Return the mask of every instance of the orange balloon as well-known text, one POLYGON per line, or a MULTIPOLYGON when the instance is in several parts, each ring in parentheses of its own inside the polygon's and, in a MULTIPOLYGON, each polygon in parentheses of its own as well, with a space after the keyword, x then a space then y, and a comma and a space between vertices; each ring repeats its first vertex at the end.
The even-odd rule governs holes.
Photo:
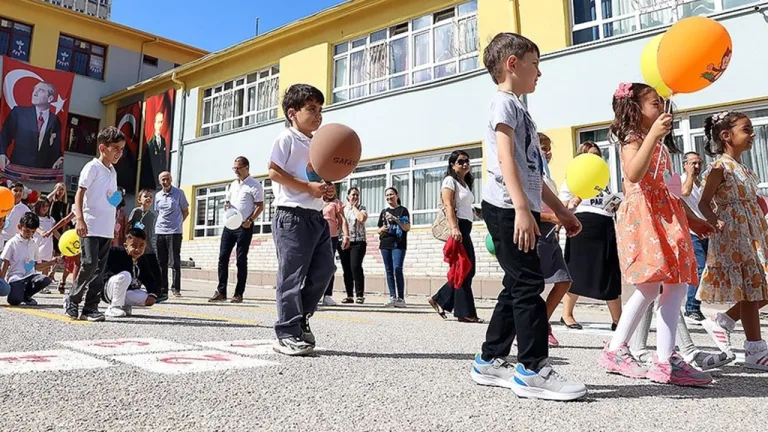
POLYGON ((730 35, 724 27, 716 21, 706 17, 691 17, 682 20, 673 25, 666 33, 659 44, 658 57, 659 72, 664 83, 675 93, 690 93, 698 91, 710 85, 720 78, 730 63, 732 52, 732 43, 730 35))
POLYGON ((0 217, 4 217, 11 213, 12 208, 13 210, 15 200, 13 194, 11 190, 5 187, 0 187, 0 217))

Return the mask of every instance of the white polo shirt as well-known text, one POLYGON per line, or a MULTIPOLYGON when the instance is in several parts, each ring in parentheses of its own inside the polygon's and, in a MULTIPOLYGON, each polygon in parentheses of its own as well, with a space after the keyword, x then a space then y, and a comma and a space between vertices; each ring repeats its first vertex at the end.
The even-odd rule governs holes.
POLYGON ((79 187, 86 189, 83 207, 83 214, 88 230, 88 237, 98 237, 112 239, 114 235, 116 216, 116 207, 120 202, 117 195, 117 176, 114 166, 106 167, 99 159, 95 158, 84 166, 79 176, 79 187))
POLYGON ((248 218, 253 212, 258 202, 263 202, 263 188, 260 182, 251 177, 247 177, 244 181, 237 179, 230 184, 227 196, 227 200, 231 206, 238 210, 241 214, 244 220, 248 218))
POLYGON ((6 216, 6 221, 2 231, 2 236, 4 241, 8 241, 12 238, 19 232, 18 228, 18 224, 22 216, 26 213, 31 211, 24 203, 19 203, 14 206, 10 214, 6 216))
MULTIPOLYGON (((687 196, 681 197, 684 202, 688 205, 694 214, 698 217, 703 220, 705 219, 698 206, 701 200, 702 188, 694 182, 692 188, 691 193, 687 196)), ((688 175, 684 173, 681 176, 681 183, 684 184, 688 175)), ((691 230, 691 234, 696 234, 691 230)))
POLYGON ((1 259, 9 262, 9 267, 6 276, 6 282, 11 283, 23 279, 31 275, 39 273, 35 270, 34 266, 40 260, 38 248, 33 239, 25 239, 19 234, 15 234, 6 244, 0 256, 1 259))
MULTIPOLYGON (((294 177, 309 181, 308 170, 310 165, 309 148, 311 139, 294 128, 290 127, 281 133, 276 139, 273 145, 270 161, 294 177)), ((315 198, 308 193, 292 189, 275 182, 273 188, 275 197, 274 206, 291 207, 299 207, 313 210, 322 211, 324 204, 323 198, 315 198)))

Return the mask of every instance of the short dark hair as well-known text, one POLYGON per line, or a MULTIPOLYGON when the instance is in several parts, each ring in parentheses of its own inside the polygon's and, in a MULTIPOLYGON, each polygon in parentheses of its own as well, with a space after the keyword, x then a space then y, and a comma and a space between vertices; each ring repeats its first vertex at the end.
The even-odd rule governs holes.
POLYGON ((695 151, 689 151, 684 154, 684 163, 687 161, 688 157, 688 156, 693 155, 700 157, 702 156, 695 151))
POLYGON ((11 189, 13 189, 19 187, 24 188, 24 184, 21 182, 15 182, 11 185, 11 189))
POLYGON ((37 230, 40 225, 39 217, 35 213, 31 212, 26 212, 19 221, 19 224, 23 227, 28 229, 37 230))
POLYGON ((137 195, 136 200, 137 198, 137 202, 143 194, 148 194, 154 198, 155 194, 155 191, 149 188, 142 188, 137 195))
POLYGON ((315 87, 307 84, 294 84, 287 89, 283 97, 282 108, 288 123, 290 123, 288 116, 288 110, 293 109, 297 111, 302 109, 306 103, 311 101, 323 105, 325 101, 323 93, 315 87))
POLYGON ((147 236, 144 230, 137 228, 131 228, 127 230, 126 235, 126 239, 131 238, 141 239, 146 241, 147 240, 147 236))
POLYGON ((114 126, 110 126, 105 128, 100 131, 97 137, 97 144, 100 145, 102 144, 107 145, 115 144, 126 141, 125 135, 114 126))
POLYGON ((519 34, 508 32, 504 32, 496 35, 485 48, 483 55, 483 61, 494 83, 498 84, 499 80, 502 76, 502 67, 505 60, 511 56, 515 56, 521 58, 528 53, 533 53, 540 57, 540 51, 537 45, 529 39, 519 34))
POLYGON ((249 161, 246 156, 238 156, 235 160, 235 162, 240 162, 244 165, 249 167, 250 166, 249 161))

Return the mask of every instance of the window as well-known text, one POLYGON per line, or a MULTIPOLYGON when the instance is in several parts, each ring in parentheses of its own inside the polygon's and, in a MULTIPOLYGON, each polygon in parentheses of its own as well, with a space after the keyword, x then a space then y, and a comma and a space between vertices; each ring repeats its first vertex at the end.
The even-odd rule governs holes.
POLYGON ((278 114, 279 66, 272 67, 237 78, 207 89, 203 93, 203 114, 201 134, 203 136, 232 130, 276 119, 278 114))
POLYGON ((67 130, 67 151, 93 156, 97 156, 97 148, 96 141, 99 130, 100 120, 71 113, 68 115, 67 130))
POLYGON ((56 64, 56 69, 60 70, 73 72, 77 74, 103 80, 106 54, 106 47, 104 46, 78 39, 70 36, 60 35, 56 64))
POLYGON ((142 60, 144 65, 146 65, 156 67, 158 66, 158 58, 157 58, 144 54, 142 60))
POLYGON ((332 103, 342 102, 439 79, 474 70, 479 67, 479 42, 477 30, 477 1, 473 0, 457 6, 392 26, 334 46, 334 67, 332 103))
MULTIPOLYGON (((217 237, 221 235, 224 225, 224 204, 226 200, 226 191, 230 182, 221 184, 199 188, 195 191, 195 226, 194 237, 217 237)), ((273 205, 274 197, 271 180, 267 179, 259 179, 264 189, 264 210, 254 223, 254 234, 271 234, 271 221, 276 209, 273 205)))
POLYGON ((684 18, 694 16, 706 15, 758 2, 754 0, 571 0, 572 34, 572 43, 576 45, 670 24, 684 18))
POLYGON ((32 32, 32 26, 16 22, 0 17, 0 56, 7 56, 18 60, 25 61, 29 61, 32 32))

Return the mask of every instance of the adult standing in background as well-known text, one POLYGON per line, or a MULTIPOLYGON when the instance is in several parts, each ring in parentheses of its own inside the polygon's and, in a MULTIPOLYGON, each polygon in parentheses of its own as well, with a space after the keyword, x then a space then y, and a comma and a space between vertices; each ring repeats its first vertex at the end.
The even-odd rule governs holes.
POLYGON ((263 210, 263 199, 264 195, 261 183, 250 176, 248 159, 240 155, 234 161, 233 168, 236 178, 228 187, 225 209, 235 208, 242 215, 243 221, 241 226, 234 230, 224 227, 220 242, 220 251, 218 261, 218 285, 216 291, 208 302, 221 302, 227 300, 228 266, 232 250, 236 247, 237 280, 234 294, 230 303, 242 303, 247 277, 247 257, 253 233, 253 224, 263 210))
POLYGON ((365 300, 365 277, 363 267, 363 262, 367 249, 367 237, 365 224, 368 219, 368 214, 365 207, 360 203, 360 190, 356 187, 351 187, 348 191, 347 204, 344 208, 344 214, 349 230, 350 243, 348 248, 339 251, 343 272, 344 283, 347 296, 341 303, 348 304, 354 303, 363 304, 365 300))
POLYGON ((161 269, 161 296, 167 296, 169 291, 168 274, 169 259, 173 270, 173 282, 171 286, 173 295, 177 297, 181 296, 181 264, 180 252, 182 240, 183 224, 189 215, 189 205, 184 192, 172 185, 172 177, 169 172, 165 171, 160 174, 158 178, 162 188, 155 196, 154 209, 157 216, 157 221, 155 226, 156 242, 155 249, 161 269))
MULTIPOLYGON (((697 152, 687 152, 683 163, 684 173, 681 177, 682 185, 681 191, 683 200, 694 213, 701 219, 705 219, 698 207, 702 193, 702 186, 699 177, 703 168, 703 159, 697 152)), ((699 323, 705 319, 701 311, 701 302, 696 297, 698 286, 689 285, 688 289, 684 315, 686 319, 699 323)), ((706 262, 708 250, 708 239, 698 237, 692 230, 690 232, 697 264, 699 278, 701 278, 706 262)))
POLYGON ((385 198, 388 206, 381 211, 377 225, 380 238, 380 250, 385 268, 390 297, 390 301, 384 307, 406 308, 406 304, 404 299, 405 291, 405 284, 403 272, 403 267, 407 246, 407 234, 411 227, 409 210, 402 206, 398 191, 393 187, 388 187, 385 191, 385 198))

